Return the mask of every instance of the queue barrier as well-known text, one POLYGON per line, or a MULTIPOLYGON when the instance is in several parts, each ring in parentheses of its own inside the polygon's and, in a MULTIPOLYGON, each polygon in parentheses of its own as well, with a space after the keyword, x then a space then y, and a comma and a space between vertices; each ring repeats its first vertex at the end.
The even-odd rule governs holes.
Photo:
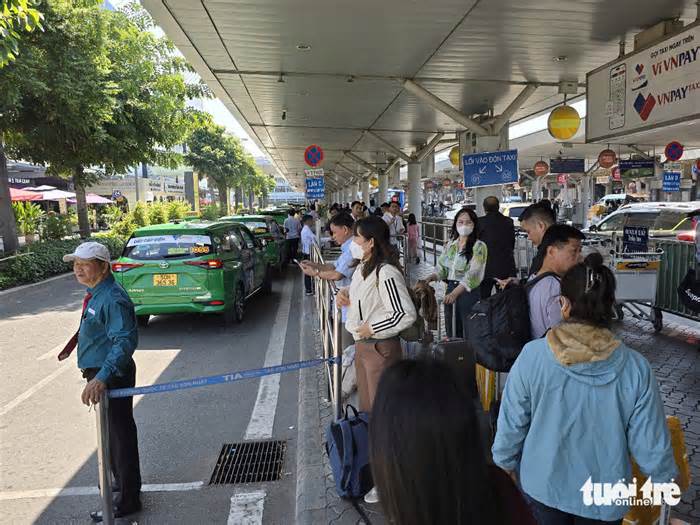
POLYGON ((700 321, 700 315, 686 308, 680 300, 677 290, 681 282, 689 269, 696 269, 696 276, 700 270, 700 264, 695 259, 696 244, 683 241, 669 240, 656 240, 655 245, 665 253, 661 261, 655 299, 652 307, 695 320, 700 321))
POLYGON ((339 372, 342 368, 342 356, 336 356, 313 359, 249 370, 228 372, 228 373, 138 387, 115 389, 105 392, 97 406, 96 414, 97 422, 97 450, 100 491, 102 501, 103 521, 104 525, 114 525, 113 509, 109 435, 108 430, 108 408, 110 399, 130 397, 137 395, 148 395, 229 383, 271 375, 284 373, 322 365, 330 365, 339 372))

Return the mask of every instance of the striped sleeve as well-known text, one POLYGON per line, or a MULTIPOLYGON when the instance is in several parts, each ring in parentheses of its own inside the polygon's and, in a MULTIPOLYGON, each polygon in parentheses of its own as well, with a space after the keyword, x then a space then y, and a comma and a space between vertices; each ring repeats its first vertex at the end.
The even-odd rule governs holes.
POLYGON ((417 315, 401 273, 394 268, 383 267, 380 272, 379 279, 378 293, 387 316, 383 319, 371 324, 373 334, 381 334, 382 338, 394 337, 407 328, 416 320, 417 315))

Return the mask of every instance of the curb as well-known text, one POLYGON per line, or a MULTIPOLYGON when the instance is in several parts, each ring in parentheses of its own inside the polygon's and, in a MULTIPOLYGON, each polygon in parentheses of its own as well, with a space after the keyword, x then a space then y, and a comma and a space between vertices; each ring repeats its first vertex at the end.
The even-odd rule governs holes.
POLYGON ((6 290, 0 291, 0 296, 2 296, 28 289, 34 287, 73 275, 73 272, 68 272, 62 274, 45 279, 37 282, 10 288, 6 290))
MULTIPOLYGON (((316 369, 309 368, 300 370, 299 383, 299 405, 297 427, 298 431, 297 444, 297 470, 295 524, 312 524, 325 523, 327 502, 325 496, 326 491, 323 458, 323 446, 319 427, 321 419, 318 397, 318 375, 316 369)), ((311 322, 302 322, 300 333, 300 360, 316 358, 317 343, 313 328, 317 325, 311 296, 302 300, 302 321, 310 318, 311 322)))

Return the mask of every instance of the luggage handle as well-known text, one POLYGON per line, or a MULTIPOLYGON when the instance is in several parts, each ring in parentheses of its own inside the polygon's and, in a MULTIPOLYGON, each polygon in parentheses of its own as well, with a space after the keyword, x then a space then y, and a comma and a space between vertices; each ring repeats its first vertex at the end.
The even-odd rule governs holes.
MULTIPOLYGON (((437 334, 437 339, 438 341, 442 340, 441 333, 441 316, 444 316, 444 297, 447 293, 448 286, 445 282, 445 292, 442 299, 438 301, 438 311, 437 334)), ((456 303, 453 303, 452 308, 452 331, 453 337, 457 337, 456 330, 456 303)), ((447 333, 445 336, 447 337, 447 333)))

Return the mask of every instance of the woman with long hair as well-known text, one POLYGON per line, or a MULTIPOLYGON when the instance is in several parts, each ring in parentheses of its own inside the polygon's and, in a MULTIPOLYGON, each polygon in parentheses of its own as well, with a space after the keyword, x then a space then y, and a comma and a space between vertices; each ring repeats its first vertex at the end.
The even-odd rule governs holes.
POLYGON ((445 317, 446 329, 448 336, 462 336, 466 338, 466 319, 473 306, 480 298, 480 286, 484 277, 488 252, 486 244, 477 238, 478 226, 478 218, 474 210, 464 207, 455 215, 451 230, 451 240, 444 248, 438 260, 436 272, 428 277, 428 281, 444 280, 448 284, 444 300, 445 317), (452 333, 452 315, 456 316, 455 324, 456 334, 452 333))
POLYGON ((544 338, 534 340, 525 346, 509 373, 502 399, 493 449, 493 461, 503 469, 519 477, 539 524, 586 523, 591 525, 620 524, 628 509, 625 505, 587 503, 586 487, 594 483, 616 484, 621 479, 632 480, 631 455, 642 470, 656 483, 670 483, 677 473, 657 382, 647 360, 618 340, 610 330, 615 300, 615 277, 598 253, 593 253, 566 273, 561 282, 560 304, 564 322, 551 329, 544 338))
POLYGON ((496 466, 487 464, 476 412, 477 408, 465 382, 444 362, 433 360, 418 361, 404 360, 386 370, 380 382, 370 422, 370 458, 373 476, 388 522, 398 525, 480 525, 487 524, 510 525, 535 525, 528 506, 509 476, 496 466))
POLYGON ((418 256, 418 251, 420 239, 420 227, 417 222, 415 215, 416 214, 410 213, 408 217, 407 236, 407 254, 406 261, 417 264, 421 261, 418 256))

